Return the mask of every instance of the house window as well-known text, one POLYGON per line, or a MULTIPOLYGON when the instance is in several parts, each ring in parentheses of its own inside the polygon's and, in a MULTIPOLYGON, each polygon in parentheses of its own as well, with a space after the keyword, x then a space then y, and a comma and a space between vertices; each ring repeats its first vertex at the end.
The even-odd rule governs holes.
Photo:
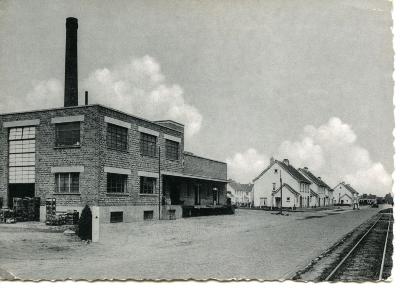
POLYGON ((144 133, 140 133, 140 149, 141 155, 146 156, 156 157, 156 146, 157 138, 156 136, 144 133))
POLYGON ((79 173, 57 173, 55 174, 56 186, 56 193, 71 194, 75 194, 79 193, 79 173))
POLYGON ((156 183, 156 178, 146 177, 140 177, 140 194, 153 194, 155 193, 156 183))
POLYGON ((278 173, 278 169, 274 169, 274 173, 277 174, 278 173))
POLYGON ((127 139, 128 129, 124 127, 119 126, 108 123, 107 126, 107 148, 115 150, 123 151, 127 151, 127 139))
POLYGON ((110 193, 126 193, 127 191, 127 175, 121 174, 107 173, 107 192, 110 193))
POLYGON ((285 201, 290 202, 290 197, 287 197, 287 200, 285 201))
POLYGON ((123 222, 123 212, 121 211, 117 211, 115 212, 110 212, 110 223, 114 223, 123 222))
POLYGON ((68 123, 61 123, 55 124, 56 134, 56 138, 55 145, 56 147, 73 146, 80 146, 80 122, 72 122, 68 123))
POLYGON ((272 183, 273 185, 273 191, 277 190, 276 189, 276 183, 272 183))
POLYGON ((179 158, 179 143, 177 142, 166 139, 166 158, 170 160, 178 160, 179 158))

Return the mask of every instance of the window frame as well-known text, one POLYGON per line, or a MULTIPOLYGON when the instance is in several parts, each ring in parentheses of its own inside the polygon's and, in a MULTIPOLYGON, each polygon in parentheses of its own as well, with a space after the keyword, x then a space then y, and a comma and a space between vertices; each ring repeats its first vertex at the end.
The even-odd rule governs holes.
POLYGON ((128 137, 129 133, 128 128, 117 125, 111 123, 107 123, 106 132, 106 143, 107 149, 123 152, 128 152, 128 137), (120 139, 117 138, 120 137, 120 139))
POLYGON ((80 173, 78 172, 62 172, 58 173, 55 173, 55 193, 53 194, 61 194, 70 195, 81 194, 80 191, 80 173), (64 176, 68 175, 68 179, 64 178, 63 181, 67 184, 68 188, 68 191, 61 191, 61 178, 62 174, 64 176), (77 190, 71 190, 72 185, 76 185, 77 183, 77 190), (76 184, 73 183, 74 179, 76 181, 77 180, 76 184), (77 176, 77 178, 73 179, 73 176, 77 176), (65 180, 69 181, 65 182, 65 180))
POLYGON ((128 194, 127 183, 128 185, 128 175, 124 174, 112 173, 108 173, 107 171, 106 182, 107 180, 106 190, 107 194, 128 194), (116 177, 112 180, 111 177, 116 177), (119 191, 118 188, 122 188, 119 191))
POLYGON ((156 158, 157 156, 157 136, 149 134, 144 132, 140 132, 140 142, 139 140, 140 148, 140 154, 141 156, 152 157, 156 158), (153 152, 155 153, 150 153, 153 152))
POLYGON ((81 122, 79 121, 73 121, 75 122, 70 122, 56 123, 55 126, 55 136, 54 147, 57 148, 77 148, 81 147, 81 122), (78 144, 75 144, 65 143, 66 138, 67 139, 72 140, 76 139, 77 138, 80 140, 76 142, 78 144), (61 138, 64 142, 60 141, 60 133, 63 132, 68 135, 69 134, 73 135, 71 137, 67 137, 61 138), (66 127, 71 126, 74 125, 78 125, 78 130, 76 127, 73 129, 65 129, 60 131, 61 126, 62 127, 66 127), (74 135, 74 133, 76 133, 79 135, 74 135))
POLYGON ((179 142, 168 139, 165 139, 165 155, 167 160, 172 161, 179 161, 180 157, 180 144, 179 142), (176 148, 176 155, 175 154, 175 151, 171 150, 176 148), (174 155, 170 156, 172 152, 174 155), (176 156, 176 158, 174 157, 176 156))
POLYGON ((139 195, 156 195, 156 192, 157 178, 152 177, 140 176, 140 178, 139 182, 140 186, 139 195), (146 187, 145 184, 148 185, 149 185, 150 180, 152 182, 151 185, 153 187, 151 187, 152 193, 148 193, 143 189, 148 189, 150 186, 146 187), (149 182, 146 183, 146 181, 149 181, 149 182))

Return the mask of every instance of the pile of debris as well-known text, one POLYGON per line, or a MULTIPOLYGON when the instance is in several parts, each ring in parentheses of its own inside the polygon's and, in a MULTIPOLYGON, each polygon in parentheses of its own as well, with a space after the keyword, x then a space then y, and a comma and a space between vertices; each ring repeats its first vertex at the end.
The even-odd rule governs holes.
POLYGON ((56 226, 65 225, 74 225, 78 224, 79 218, 79 212, 75 210, 69 210, 65 212, 57 212, 56 209, 56 199, 54 198, 47 198, 46 201, 46 225, 56 226))
POLYGON ((13 200, 13 209, 4 208, 0 210, 0 223, 12 223, 28 221, 39 221, 40 215, 40 197, 32 197, 18 198, 14 197, 13 200))

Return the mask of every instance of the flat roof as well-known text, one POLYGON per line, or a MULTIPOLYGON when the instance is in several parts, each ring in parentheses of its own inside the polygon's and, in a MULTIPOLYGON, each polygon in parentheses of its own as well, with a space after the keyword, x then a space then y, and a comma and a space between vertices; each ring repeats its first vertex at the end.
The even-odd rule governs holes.
POLYGON ((77 108, 96 107, 100 107, 109 110, 123 114, 130 117, 150 123, 151 123, 164 128, 181 133, 183 133, 183 132, 161 124, 156 122, 163 121, 169 121, 174 122, 183 126, 185 126, 183 124, 170 120, 163 120, 153 121, 140 117, 136 116, 120 110, 116 109, 100 104, 89 104, 87 105, 83 105, 64 107, 49 108, 45 109, 29 110, 13 112, 4 113, 0 113, 0 116, 12 115, 19 114, 32 113, 39 112, 54 111, 61 110, 65 110, 77 108))
POLYGON ((195 157, 211 161, 220 163, 224 164, 228 164, 225 162, 221 161, 212 159, 205 157, 199 156, 192 153, 193 152, 184 151, 183 153, 186 155, 195 157))

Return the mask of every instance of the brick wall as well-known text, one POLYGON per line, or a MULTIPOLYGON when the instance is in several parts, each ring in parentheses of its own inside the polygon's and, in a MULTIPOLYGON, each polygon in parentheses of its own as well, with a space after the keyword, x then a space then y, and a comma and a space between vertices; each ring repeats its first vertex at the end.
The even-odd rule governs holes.
POLYGON ((186 174, 204 177, 216 179, 227 180, 227 165, 226 163, 213 160, 185 153, 184 156, 184 173, 186 174))
MULTIPOLYGON (((3 122, 22 120, 40 119, 40 123, 36 128, 36 172, 35 195, 41 197, 43 205, 46 197, 55 197, 59 206, 82 206, 86 204, 105 206, 147 205, 158 205, 158 193, 160 182, 157 180, 156 195, 139 195, 140 183, 139 170, 158 174, 160 162, 161 170, 182 174, 188 174, 226 180, 226 163, 211 160, 195 156, 184 155, 184 132, 169 128, 98 105, 89 105, 48 110, 0 115, 0 195, 7 204, 8 164, 8 129, 3 127, 3 122), (55 124, 51 123, 51 118, 56 117, 74 116, 77 115, 84 115, 84 120, 81 124, 81 146, 77 148, 55 148, 55 124), (58 166, 84 166, 84 172, 80 173, 80 195, 55 195, 55 177, 50 168, 58 166), (106 137, 107 133, 107 124, 104 120, 105 116, 130 123, 132 128, 128 130, 128 151, 124 152, 107 149, 106 137), (132 172, 128 177, 128 193, 118 195, 107 193, 107 175, 104 171, 104 166, 127 169, 132 172), (157 141, 157 149, 161 148, 161 157, 149 157, 140 155, 140 137, 139 126, 160 132, 157 141), (180 156, 178 161, 166 160, 164 134, 180 138, 180 156)), ((214 182, 220 186, 220 203, 223 204, 225 200, 225 183, 214 182)), ((212 204, 212 197, 210 193, 202 192, 202 204, 212 204)), ((187 197, 188 203, 193 200, 195 196, 191 195, 187 197)), ((205 187, 212 185, 205 183, 205 187)), ((169 194, 167 190, 167 199, 169 194)))
POLYGON ((36 155, 35 178, 35 195, 41 198, 43 205, 46 197, 53 197, 57 199, 57 205, 82 205, 86 204, 93 205, 97 203, 97 193, 98 189, 97 185, 98 173, 98 141, 98 131, 97 127, 99 122, 95 107, 91 106, 81 106, 68 108, 4 115, 0 116, 0 132, 1 136, 0 143, 2 150, 0 158, 1 163, 0 168, 1 174, 0 185, 3 194, 7 194, 7 185, 8 181, 7 176, 8 165, 7 161, 7 140, 8 128, 4 128, 2 122, 38 119, 40 120, 40 124, 36 126, 36 155), (51 123, 51 118, 56 117, 74 116, 77 115, 84 115, 84 120, 81 124, 81 146, 78 148, 55 148, 55 124, 51 123), (51 171, 51 167, 56 167, 59 166, 84 166, 84 172, 80 174, 80 195, 67 195, 55 194, 55 176, 51 171))

